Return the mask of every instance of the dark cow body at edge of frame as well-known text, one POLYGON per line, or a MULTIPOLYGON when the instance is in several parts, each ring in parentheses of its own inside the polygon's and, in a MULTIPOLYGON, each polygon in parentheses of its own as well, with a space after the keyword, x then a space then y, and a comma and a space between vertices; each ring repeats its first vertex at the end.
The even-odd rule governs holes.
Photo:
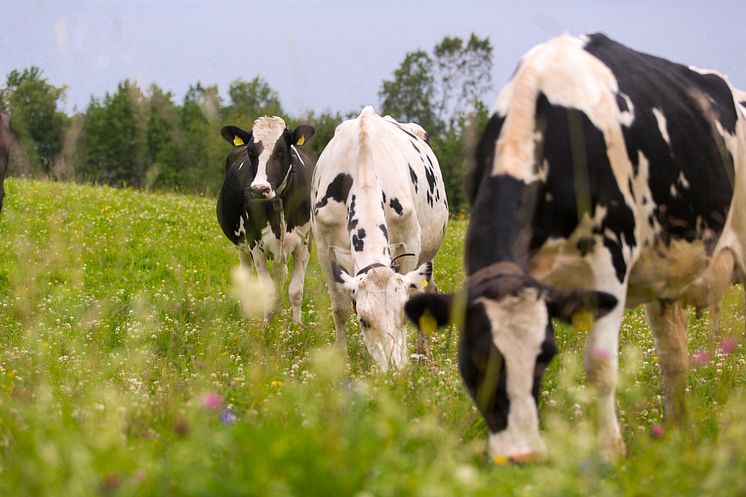
POLYGON ((542 373, 555 351, 551 318, 591 321, 585 364, 588 378, 598 392, 599 440, 603 454, 611 458, 624 451, 614 405, 619 329, 625 308, 645 304, 663 374, 666 420, 679 422, 684 416, 687 361, 685 304, 704 308, 720 300, 735 273, 743 273, 745 236, 744 127, 743 94, 715 72, 694 69, 635 51, 598 34, 579 38, 564 36, 533 48, 524 57, 513 78, 501 92, 481 141, 467 188, 473 211, 466 241, 467 280, 463 296, 429 295, 413 298, 406 306, 409 317, 417 323, 428 312, 441 324, 449 321, 451 309, 464 309, 459 364, 464 381, 489 426, 489 450, 494 457, 523 461, 544 455, 545 449, 538 430, 537 402, 542 373))
POLYGON ((3 201, 5 193, 3 184, 7 171, 9 160, 9 152, 11 140, 10 129, 10 117, 8 113, 4 112, 0 112, 0 212, 2 212, 3 201))
MULTIPOLYGON (((294 322, 301 323, 300 310, 305 272, 309 258, 310 232, 310 183, 315 163, 297 148, 313 136, 314 128, 308 125, 301 125, 292 132, 280 117, 261 117, 255 121, 250 132, 234 126, 226 126, 221 131, 222 136, 235 147, 226 158, 226 174, 217 203, 217 219, 226 237, 238 247, 242 265, 247 267, 253 264, 260 279, 269 283, 268 259, 274 259, 272 278, 276 294, 277 305, 281 306, 282 299, 280 293, 287 274, 287 262, 291 254, 294 258, 294 267, 289 290, 294 322)), ((265 319, 269 319, 272 309, 265 309, 265 319)))

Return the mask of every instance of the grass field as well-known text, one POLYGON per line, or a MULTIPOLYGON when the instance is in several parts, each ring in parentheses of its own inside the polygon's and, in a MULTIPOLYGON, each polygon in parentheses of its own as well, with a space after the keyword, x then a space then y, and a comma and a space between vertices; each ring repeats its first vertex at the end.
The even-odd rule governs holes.
MULTIPOLYGON (((746 493, 746 366, 742 337, 744 320, 741 288, 733 288, 724 307, 723 331, 737 338, 723 342, 708 336, 706 320, 691 320, 690 345, 693 363, 689 378, 690 425, 662 432, 662 387, 651 336, 640 309, 629 312, 622 328, 621 376, 618 401, 629 456, 613 465, 601 462, 595 449, 593 392, 586 385, 581 364, 585 334, 559 325, 557 340, 561 352, 545 377, 540 416, 550 450, 547 462, 525 466, 494 466, 486 458, 486 429, 461 384, 455 361, 458 332, 451 328, 432 336, 433 359, 396 373, 376 373, 356 332, 350 332, 348 357, 344 361, 331 348, 334 336, 327 292, 314 254, 307 274, 302 326, 293 325, 287 308, 268 325, 243 317, 232 292, 231 273, 239 258, 216 224, 214 199, 15 179, 6 180, 6 203, 0 221, 0 496, 216 496, 249 495, 265 496, 642 495, 742 495, 746 493)), ((442 290, 454 290, 463 278, 462 253, 466 222, 452 220, 443 249, 435 262, 435 276, 442 290)))

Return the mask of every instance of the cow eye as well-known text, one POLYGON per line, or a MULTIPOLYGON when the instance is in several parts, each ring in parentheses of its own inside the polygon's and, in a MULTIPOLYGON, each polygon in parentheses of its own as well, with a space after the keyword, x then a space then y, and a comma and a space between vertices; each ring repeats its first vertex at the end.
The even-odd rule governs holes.
POLYGON ((359 319, 361 326, 361 327, 365 328, 369 328, 369 324, 368 321, 363 318, 361 318, 359 319))

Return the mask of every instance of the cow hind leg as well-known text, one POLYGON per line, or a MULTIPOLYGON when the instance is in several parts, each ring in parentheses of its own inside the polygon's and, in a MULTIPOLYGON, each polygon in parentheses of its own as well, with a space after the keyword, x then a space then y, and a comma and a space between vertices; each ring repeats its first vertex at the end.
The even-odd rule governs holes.
POLYGON ((301 312, 303 296, 305 274, 310 257, 309 245, 307 241, 303 241, 294 252, 294 264, 289 287, 289 298, 292 309, 293 321, 297 324, 302 324, 302 319, 301 312))
POLYGON ((682 423, 686 418, 685 394, 688 366, 687 332, 688 324, 688 312, 680 302, 664 303, 659 301, 645 305, 646 315, 654 335, 656 350, 662 370, 665 396, 664 415, 667 422, 678 424, 682 423))

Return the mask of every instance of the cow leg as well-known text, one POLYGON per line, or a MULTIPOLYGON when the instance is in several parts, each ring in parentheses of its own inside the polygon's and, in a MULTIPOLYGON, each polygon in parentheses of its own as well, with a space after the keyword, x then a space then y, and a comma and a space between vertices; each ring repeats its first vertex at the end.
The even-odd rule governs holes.
POLYGON ((350 299, 346 290, 340 285, 336 283, 331 264, 332 261, 331 252, 323 242, 318 239, 317 254, 329 290, 336 335, 335 343, 338 348, 346 353, 346 323, 350 313, 350 299))
POLYGON ((283 307, 283 298, 282 291, 288 272, 287 265, 287 261, 283 259, 281 261, 279 257, 274 261, 272 273, 272 278, 275 290, 274 311, 281 311, 283 307))
POLYGON ((685 398, 685 391, 687 378, 688 362, 687 334, 688 320, 688 312, 680 302, 664 303, 659 301, 645 305, 646 315, 654 335, 656 350, 663 375, 665 402, 664 410, 666 421, 679 424, 686 418, 685 398))
MULTIPOLYGON (((428 335, 418 329, 417 333, 417 337, 415 345, 415 352, 429 359, 431 358, 431 349, 428 335)), ((434 273, 425 289, 425 292, 430 293, 437 293, 438 289, 435 280, 434 273)))
POLYGON ((587 378, 597 391, 597 401, 599 421, 599 441, 603 457, 612 460, 624 455, 625 451, 615 407, 615 394, 617 378, 618 360, 618 343, 619 331, 625 308, 624 301, 624 293, 615 292, 619 302, 610 313, 596 321, 589 335, 585 356, 585 367, 587 378))
POLYGON ((294 264, 289 289, 289 297, 292 309, 293 321, 297 324, 302 324, 301 310, 303 297, 304 281, 306 271, 310 256, 308 237, 298 245, 293 254, 294 264))
POLYGON ((241 258, 243 264, 245 264, 252 259, 257 273, 257 275, 264 288, 272 288, 273 294, 273 298, 269 299, 269 303, 265 309, 264 314, 264 320, 267 321, 271 320, 273 309, 273 302, 277 292, 276 288, 273 284, 267 265, 266 257, 262 249, 261 250, 257 244, 251 249, 250 258, 244 263, 244 257, 241 258))
POLYGON ((709 311, 709 316, 710 328, 712 336, 718 338, 720 337, 720 326, 721 306, 721 302, 718 302, 711 305, 709 311))

